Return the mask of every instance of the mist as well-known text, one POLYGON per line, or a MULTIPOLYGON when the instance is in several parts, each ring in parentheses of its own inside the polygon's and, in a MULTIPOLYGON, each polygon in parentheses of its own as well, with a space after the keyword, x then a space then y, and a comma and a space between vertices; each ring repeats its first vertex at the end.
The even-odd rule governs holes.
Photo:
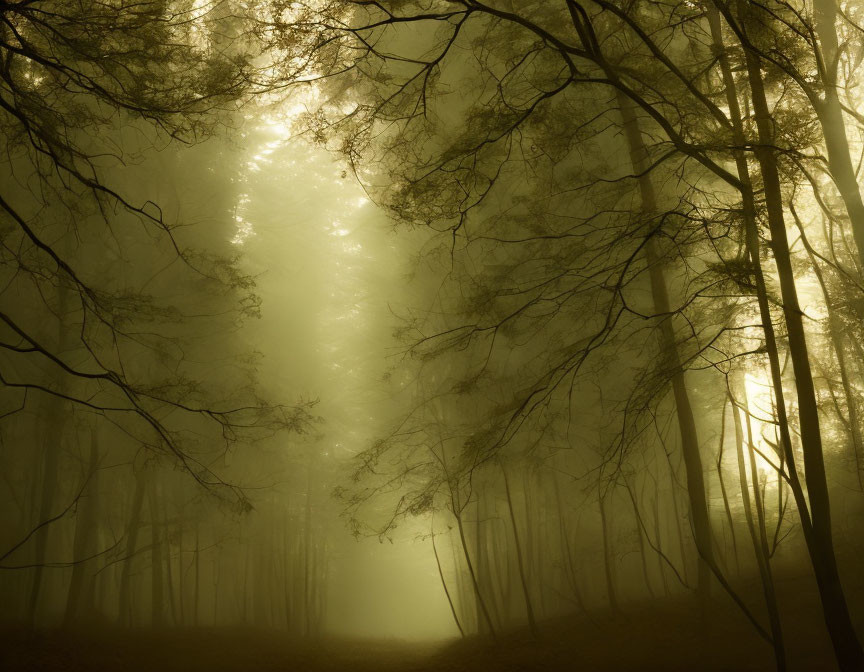
POLYGON ((3 3, 0 39, 0 424, 0 667, 4 670, 786 670, 864 670, 864 419, 864 300, 864 200, 861 195, 863 10, 854 2, 508 2, 81 1, 3 3))

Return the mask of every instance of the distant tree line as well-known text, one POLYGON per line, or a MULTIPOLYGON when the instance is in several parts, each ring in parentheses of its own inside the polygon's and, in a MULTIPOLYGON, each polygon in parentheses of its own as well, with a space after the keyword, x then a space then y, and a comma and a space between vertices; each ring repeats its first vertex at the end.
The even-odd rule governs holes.
POLYGON ((238 335, 239 326, 259 313, 259 297, 232 244, 242 172, 239 154, 226 141, 242 121, 241 108, 283 86, 291 75, 278 62, 260 23, 263 8, 232 2, 5 2, 0 9, 0 125, 4 146, 0 183, 0 323, 0 470, 3 474, 0 554, 2 618, 39 627, 58 624, 77 626, 113 621, 129 626, 253 622, 309 633, 320 627, 323 605, 322 537, 312 534, 314 501, 322 500, 313 462, 273 450, 273 442, 308 432, 315 420, 310 403, 297 399, 286 405, 269 400, 257 379, 254 355, 238 335), (250 491, 243 486, 253 477, 292 482, 293 501, 250 491), (264 540, 253 549, 248 537, 264 540))

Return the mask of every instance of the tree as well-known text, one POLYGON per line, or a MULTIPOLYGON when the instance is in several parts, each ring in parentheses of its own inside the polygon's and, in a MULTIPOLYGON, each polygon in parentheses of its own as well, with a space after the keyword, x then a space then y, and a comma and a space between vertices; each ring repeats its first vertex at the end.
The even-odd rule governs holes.
MULTIPOLYGON (((459 471, 467 483, 483 464, 506 450, 536 451, 538 445, 575 447, 573 426, 586 435, 585 409, 593 405, 587 382, 592 365, 603 372, 602 399, 621 391, 610 353, 628 352, 628 364, 639 373, 614 425, 597 434, 605 463, 615 469, 630 459, 671 383, 680 422, 698 555, 783 660, 782 642, 773 611, 773 636, 762 627, 712 558, 710 519, 704 504, 698 426, 722 418, 720 395, 699 421, 689 421, 685 371, 709 385, 732 372, 768 364, 779 436, 775 445, 776 470, 793 494, 807 550, 819 587, 825 621, 842 669, 860 668, 863 656, 845 602, 837 565, 825 462, 824 421, 811 352, 833 346, 804 323, 799 284, 813 262, 795 252, 786 227, 803 183, 832 222, 855 231, 857 186, 850 182, 842 126, 824 127, 827 116, 854 112, 838 103, 840 58, 831 36, 839 19, 832 4, 818 4, 818 39, 807 15, 784 3, 647 3, 567 2, 517 6, 469 1, 433 5, 357 3, 327 8, 315 24, 321 45, 342 45, 333 73, 334 105, 309 121, 316 134, 332 138, 354 162, 368 186, 400 221, 441 231, 447 236, 447 280, 426 320, 414 320, 413 356, 447 360, 443 377, 428 363, 420 369, 438 377, 427 398, 450 404, 443 421, 451 438, 462 443, 459 471), (828 146, 830 172, 847 212, 830 209, 829 188, 814 177, 812 154, 828 146), (661 357, 632 347, 646 324, 660 328, 661 357), (467 397, 483 422, 471 433, 462 426, 467 397), (629 139, 630 167, 625 166, 614 137, 621 128, 629 139), (669 205, 652 204, 650 183, 660 184, 669 205), (677 295, 663 302, 661 267, 677 295), (347 97, 359 101, 346 116, 338 105, 347 97), (653 288, 654 306, 644 306, 646 284, 653 288), (794 376, 785 376, 780 362, 789 356, 794 376), (819 80, 807 79, 815 62, 819 80), (641 207, 629 200, 640 190, 641 207)), ((374 465, 396 450, 405 494, 397 514, 433 509, 440 476, 415 472, 423 462, 423 413, 415 409, 398 434, 363 457, 374 465)), ((855 275, 831 260, 831 240, 817 259, 847 281, 855 275)))

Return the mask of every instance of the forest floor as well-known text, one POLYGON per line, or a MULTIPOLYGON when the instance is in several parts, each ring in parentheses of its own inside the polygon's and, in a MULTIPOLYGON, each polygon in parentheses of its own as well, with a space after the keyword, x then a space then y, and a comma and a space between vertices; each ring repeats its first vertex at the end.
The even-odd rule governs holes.
MULTIPOLYGON (((629 609, 625 615, 564 618, 543 624, 543 633, 538 640, 523 631, 492 639, 479 637, 433 643, 415 643, 392 640, 360 640, 340 639, 296 640, 279 633, 247 630, 177 628, 163 631, 135 631, 107 629, 91 632, 46 631, 35 635, 11 629, 0 631, 0 671, 11 672, 321 672, 560 672, 575 670, 595 671, 738 672, 775 669, 770 648, 741 616, 718 607, 710 631, 703 632, 691 605, 669 603, 640 611, 629 609)), ((831 672, 835 669, 825 631, 810 618, 785 623, 791 671, 831 672)))

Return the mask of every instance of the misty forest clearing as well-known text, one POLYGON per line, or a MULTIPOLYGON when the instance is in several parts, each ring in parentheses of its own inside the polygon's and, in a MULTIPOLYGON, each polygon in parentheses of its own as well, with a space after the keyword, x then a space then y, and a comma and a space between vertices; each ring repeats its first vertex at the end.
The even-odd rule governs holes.
POLYGON ((863 0, 11 0, 0 3, 0 497, 0 671, 378 671, 751 670, 864 672, 864 18, 863 0))

